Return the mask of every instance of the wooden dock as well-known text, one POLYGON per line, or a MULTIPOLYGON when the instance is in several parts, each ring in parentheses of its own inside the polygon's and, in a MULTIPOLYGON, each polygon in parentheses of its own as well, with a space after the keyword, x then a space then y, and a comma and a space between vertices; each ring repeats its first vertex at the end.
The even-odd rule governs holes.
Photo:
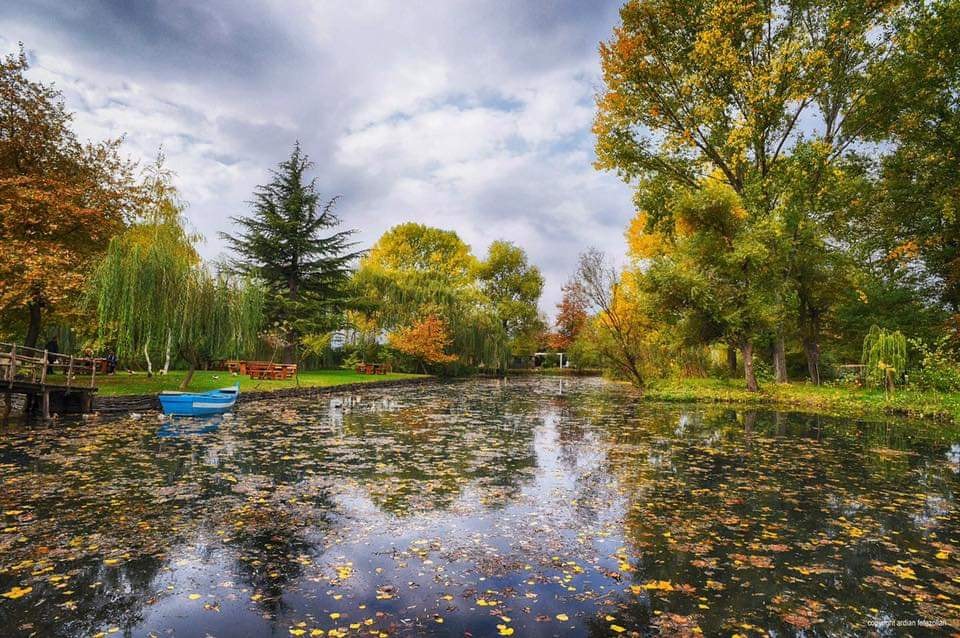
POLYGON ((12 395, 22 395, 24 399, 24 416, 30 417, 38 413, 46 420, 53 414, 83 413, 91 411, 94 394, 97 390, 95 383, 98 370, 102 365, 100 360, 56 353, 15 344, 0 343, 0 394, 4 395, 2 420, 7 421, 13 406, 12 395))

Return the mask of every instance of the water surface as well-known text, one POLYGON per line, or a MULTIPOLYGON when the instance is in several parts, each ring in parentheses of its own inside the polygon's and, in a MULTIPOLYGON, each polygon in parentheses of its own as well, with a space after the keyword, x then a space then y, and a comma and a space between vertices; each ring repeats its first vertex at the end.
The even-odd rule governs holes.
POLYGON ((8 429, 0 437, 0 636, 364 636, 859 635, 919 635, 960 632, 960 516, 957 505, 960 438, 952 429, 908 422, 874 422, 696 406, 667 406, 640 402, 627 387, 596 379, 523 379, 384 389, 318 400, 288 399, 241 406, 233 419, 157 421, 154 417, 8 429))

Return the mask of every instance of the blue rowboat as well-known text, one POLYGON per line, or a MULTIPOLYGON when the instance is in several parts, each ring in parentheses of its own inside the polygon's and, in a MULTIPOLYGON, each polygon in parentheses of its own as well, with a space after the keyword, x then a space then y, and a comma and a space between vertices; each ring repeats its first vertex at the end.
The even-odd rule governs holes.
POLYGON ((168 391, 160 392, 159 398, 164 414, 179 416, 203 416, 221 414, 230 410, 235 404, 239 395, 239 382, 233 386, 202 393, 195 393, 168 391))

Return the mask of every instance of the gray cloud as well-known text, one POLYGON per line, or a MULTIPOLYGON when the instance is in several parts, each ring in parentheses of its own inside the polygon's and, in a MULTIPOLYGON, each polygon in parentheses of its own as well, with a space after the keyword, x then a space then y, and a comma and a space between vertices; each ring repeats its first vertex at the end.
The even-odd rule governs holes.
POLYGON ((550 313, 581 249, 595 244, 615 255, 623 254, 623 231, 631 213, 630 191, 613 175, 594 171, 591 128, 594 93, 600 82, 596 48, 616 24, 618 2, 307 2, 107 2, 67 3, 34 0, 0 6, 0 49, 11 50, 22 39, 30 54, 35 78, 54 82, 64 92, 81 135, 94 138, 126 134, 128 153, 149 159, 162 144, 188 201, 190 222, 208 238, 203 253, 216 257, 223 249, 216 232, 230 229, 229 217, 244 212, 251 192, 298 138, 316 163, 323 190, 343 196, 339 211, 346 224, 361 229, 360 241, 368 245, 391 225, 412 219, 456 230, 481 255, 492 240, 503 237, 522 245, 547 276, 543 308, 550 313))

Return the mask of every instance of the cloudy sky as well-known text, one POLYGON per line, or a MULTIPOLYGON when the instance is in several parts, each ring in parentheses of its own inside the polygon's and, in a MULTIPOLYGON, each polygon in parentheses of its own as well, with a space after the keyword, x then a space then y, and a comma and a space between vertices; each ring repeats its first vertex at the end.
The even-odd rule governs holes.
POLYGON ((230 216, 244 213, 252 190, 299 139, 314 161, 323 192, 343 196, 338 212, 346 226, 360 229, 359 242, 368 247, 389 226, 410 220, 455 230, 480 255, 499 237, 522 245, 547 278, 542 307, 550 315, 580 251, 593 244, 617 255, 624 253, 623 231, 631 215, 630 193, 616 176, 593 170, 592 102, 600 84, 597 47, 617 22, 618 1, 534 0, 405 2, 171 1, 24 0, 0 3, 0 50, 12 51, 21 40, 29 53, 33 78, 57 84, 75 115, 80 136, 97 139, 124 134, 129 155, 149 160, 162 145, 187 201, 190 222, 207 238, 202 253, 217 258, 224 248, 216 233, 231 229, 230 216))

